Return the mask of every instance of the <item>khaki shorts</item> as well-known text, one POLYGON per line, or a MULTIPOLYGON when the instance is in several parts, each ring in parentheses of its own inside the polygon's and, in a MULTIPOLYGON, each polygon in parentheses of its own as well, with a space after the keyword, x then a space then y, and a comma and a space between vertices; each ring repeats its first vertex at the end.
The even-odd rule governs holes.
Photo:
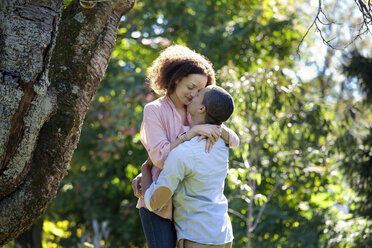
POLYGON ((178 241, 177 248, 231 248, 232 246, 232 242, 230 242, 225 244, 219 245, 203 244, 199 243, 184 239, 182 239, 178 241))

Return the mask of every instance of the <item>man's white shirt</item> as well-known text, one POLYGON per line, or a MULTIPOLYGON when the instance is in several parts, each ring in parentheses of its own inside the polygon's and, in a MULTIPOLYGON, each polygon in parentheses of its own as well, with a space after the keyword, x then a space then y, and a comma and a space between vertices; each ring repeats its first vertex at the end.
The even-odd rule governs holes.
POLYGON ((233 235, 230 219, 228 215, 228 203, 226 198, 223 193, 224 189, 224 184, 228 169, 228 148, 221 138, 215 143, 212 149, 209 153, 205 153, 206 139, 197 143, 198 136, 194 138, 181 144, 171 151, 166 160, 162 171, 157 181, 152 183, 150 187, 145 194, 145 203, 147 208, 151 211, 155 211, 160 209, 152 209, 150 202, 158 204, 164 204, 169 197, 165 199, 156 194, 165 190, 169 192, 169 196, 173 193, 173 198, 174 210, 173 215, 177 232, 177 240, 185 239, 204 244, 223 244, 233 241, 233 235))

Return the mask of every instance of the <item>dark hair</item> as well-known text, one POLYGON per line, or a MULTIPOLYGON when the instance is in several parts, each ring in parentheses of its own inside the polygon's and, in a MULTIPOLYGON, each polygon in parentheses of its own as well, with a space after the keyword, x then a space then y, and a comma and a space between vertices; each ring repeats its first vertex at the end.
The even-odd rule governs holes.
POLYGON ((210 90, 205 93, 202 103, 206 108, 207 113, 205 118, 205 122, 209 124, 215 124, 220 125, 225 121, 229 119, 234 110, 234 104, 233 99, 227 91, 222 88, 218 86, 212 86, 210 90))
POLYGON ((172 93, 176 86, 176 81, 180 80, 185 77, 191 74, 201 74, 207 76, 207 85, 215 85, 215 73, 209 60, 200 54, 186 47, 179 45, 174 45, 163 50, 159 56, 155 60, 149 69, 147 78, 150 84, 150 86, 156 93, 161 94, 172 93))

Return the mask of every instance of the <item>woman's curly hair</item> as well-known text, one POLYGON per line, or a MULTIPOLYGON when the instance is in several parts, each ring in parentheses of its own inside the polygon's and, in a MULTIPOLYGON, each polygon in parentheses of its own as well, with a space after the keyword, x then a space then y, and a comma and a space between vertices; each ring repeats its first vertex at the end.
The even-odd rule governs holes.
POLYGON ((184 46, 178 45, 172 45, 162 51, 158 57, 154 61, 148 71, 147 79, 152 89, 158 94, 163 95, 172 93, 175 89, 177 81, 191 74, 201 74, 207 76, 207 85, 216 85, 215 77, 215 73, 211 63, 206 57, 184 46))

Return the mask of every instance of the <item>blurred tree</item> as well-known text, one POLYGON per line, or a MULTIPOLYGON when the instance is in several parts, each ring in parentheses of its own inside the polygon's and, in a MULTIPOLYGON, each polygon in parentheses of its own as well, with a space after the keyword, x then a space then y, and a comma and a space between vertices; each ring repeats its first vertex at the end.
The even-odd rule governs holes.
POLYGON ((342 69, 346 76, 350 78, 357 78, 357 82, 358 82, 362 92, 367 96, 363 99, 368 103, 372 103, 372 70, 371 72, 372 64, 372 59, 364 56, 357 50, 352 50, 349 54, 345 56, 346 62, 342 69))
POLYGON ((237 246, 242 247, 246 241, 246 247, 265 247, 269 246, 298 247, 319 247, 322 241, 321 232, 325 225, 324 216, 335 200, 336 194, 328 193, 335 183, 330 174, 329 168, 332 164, 326 146, 327 137, 330 133, 331 120, 327 118, 328 112, 321 103, 315 103, 307 85, 299 83, 282 73, 284 64, 267 63, 262 68, 241 74, 232 67, 224 69, 221 73, 223 85, 229 88, 235 99, 236 105, 235 117, 231 122, 239 132, 243 146, 241 150, 234 150, 230 158, 233 162, 229 173, 228 190, 231 212, 239 218, 233 218, 234 227, 237 246), (245 227, 246 231, 242 232, 240 227, 245 227))
POLYGON ((32 0, 28 1, 1 1, 0 10, 0 80, 1 84, 0 107, 1 122, 0 141, 0 247, 24 231, 40 216, 44 213, 50 201, 54 198, 60 182, 65 174, 73 152, 79 139, 81 126, 91 99, 102 79, 115 43, 116 35, 121 16, 133 7, 133 1, 110 1, 88 10, 80 8, 79 1, 66 1, 66 6, 63 6, 63 1, 51 0, 32 0))
POLYGON ((124 18, 120 26, 118 41, 103 83, 93 101, 94 110, 87 115, 80 143, 72 161, 71 174, 65 179, 57 198, 49 212, 49 220, 67 219, 71 225, 72 235, 62 239, 54 235, 49 236, 54 241, 64 245, 74 245, 81 237, 80 232, 92 232, 91 222, 95 219, 100 222, 108 220, 111 231, 108 243, 114 247, 143 244, 144 236, 136 235, 141 227, 137 212, 134 205, 136 201, 132 193, 130 183, 139 170, 139 166, 146 158, 146 153, 139 141, 138 132, 144 104, 156 98, 145 85, 146 70, 162 48, 174 42, 184 44, 203 53, 219 68, 231 61, 235 61, 241 71, 246 71, 257 64, 257 60, 262 63, 274 59, 278 60, 285 59, 290 65, 292 60, 287 59, 300 35, 294 30, 294 17, 287 6, 278 2, 238 1, 206 1, 202 3, 196 1, 158 1, 154 2, 142 1, 138 3, 135 9, 124 18), (93 195, 97 196, 93 199, 88 197, 93 195), (227 10, 222 14, 222 10, 227 10))
POLYGON ((298 10, 293 1, 195 1, 149 1, 137 2, 136 8, 123 18, 120 26, 118 40, 103 83, 93 101, 93 109, 87 115, 80 143, 71 163, 71 174, 64 179, 60 192, 48 212, 47 220, 57 223, 65 220, 68 226, 59 236, 50 229, 46 242, 68 246, 73 246, 82 241, 84 236, 94 236, 93 222, 107 223, 110 230, 109 238, 101 240, 103 245, 114 247, 145 247, 145 242, 130 184, 147 155, 139 141, 138 130, 141 122, 143 105, 157 97, 145 86, 146 71, 161 49, 172 43, 184 44, 207 56, 215 66, 220 84, 229 89, 236 101, 236 111, 230 125, 241 135, 241 146, 231 152, 231 168, 226 185, 226 195, 230 200, 231 217, 233 221, 235 237, 234 246, 273 247, 352 247, 345 239, 337 240, 337 234, 349 230, 345 237, 359 234, 354 223, 347 222, 349 215, 340 210, 351 201, 352 192, 344 183, 337 164, 337 148, 334 142, 341 133, 334 130, 340 123, 332 99, 338 99, 339 93, 334 90, 332 75, 327 71, 311 82, 304 82, 300 78, 291 76, 294 71, 296 47, 305 29, 296 14, 298 10), (348 228, 342 227, 341 223, 348 223, 348 228))
POLYGON ((356 49, 345 56, 345 63, 342 69, 349 78, 352 83, 358 84, 361 89, 361 100, 346 105, 344 119, 341 125, 342 135, 339 135, 338 146, 342 155, 342 161, 341 168, 350 186, 354 189, 358 196, 352 202, 353 206, 351 210, 355 213, 354 218, 359 219, 363 217, 369 220, 369 224, 365 226, 363 238, 358 239, 356 245, 359 247, 366 246, 372 243, 372 190, 371 186, 372 182, 372 115, 371 111, 372 103, 372 75, 371 71, 372 65, 372 59, 361 55, 356 49))
MULTIPOLYGON (((316 31, 324 44, 333 49, 344 49, 353 44, 358 44, 357 40, 363 40, 366 36, 371 35, 372 19, 372 5, 371 1, 362 1, 358 0, 350 1, 326 1, 318 0, 317 7, 315 13, 310 14, 312 19, 313 19, 301 41, 298 47, 299 48, 302 42, 306 37, 312 28, 316 31), (348 29, 346 33, 344 29, 348 29)), ((316 2, 311 2, 310 5, 314 4, 316 2)))

